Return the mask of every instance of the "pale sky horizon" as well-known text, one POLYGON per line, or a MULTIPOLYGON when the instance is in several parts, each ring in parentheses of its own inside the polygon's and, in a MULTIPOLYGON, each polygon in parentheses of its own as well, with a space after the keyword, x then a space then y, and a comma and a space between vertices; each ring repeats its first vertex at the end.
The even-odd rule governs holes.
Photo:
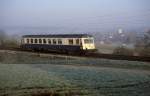
POLYGON ((60 29, 59 31, 63 30, 67 32, 71 31, 103 31, 114 30, 118 28, 122 28, 125 30, 139 30, 137 29, 144 30, 150 28, 150 0, 0 0, 0 28, 11 27, 17 27, 15 26, 22 27, 46 27, 60 29))

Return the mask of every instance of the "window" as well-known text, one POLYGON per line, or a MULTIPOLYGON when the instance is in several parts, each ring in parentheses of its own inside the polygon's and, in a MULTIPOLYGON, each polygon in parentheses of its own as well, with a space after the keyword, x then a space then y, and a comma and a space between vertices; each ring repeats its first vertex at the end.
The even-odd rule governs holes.
POLYGON ((37 39, 35 39, 35 43, 37 43, 37 39))
POLYGON ((79 45, 79 39, 76 39, 76 44, 79 45))
POLYGON ((51 39, 48 39, 48 44, 51 44, 51 39))
POLYGON ((42 40, 40 38, 39 41, 40 45, 42 42, 42 40))
POLYGON ((53 44, 56 44, 56 39, 53 39, 53 44))
POLYGON ((27 43, 29 44, 29 39, 27 39, 27 43))
POLYGON ((58 44, 62 44, 62 40, 60 39, 58 39, 58 44))
POLYGON ((33 43, 33 39, 31 39, 31 45, 33 43))
POLYGON ((93 39, 84 39, 84 43, 87 44, 93 43, 93 39))
POLYGON ((43 43, 46 44, 46 39, 43 39, 43 43))
POLYGON ((69 39, 69 45, 73 45, 73 39, 69 39))

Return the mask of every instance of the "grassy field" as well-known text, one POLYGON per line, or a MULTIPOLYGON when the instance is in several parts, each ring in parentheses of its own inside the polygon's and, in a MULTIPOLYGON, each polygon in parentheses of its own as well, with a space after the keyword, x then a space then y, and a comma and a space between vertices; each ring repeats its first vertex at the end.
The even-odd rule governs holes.
POLYGON ((33 54, 27 53, 2 52, 1 51, 0 58, 0 96, 150 96, 150 63, 146 62, 131 61, 119 60, 95 59, 89 58, 73 58, 63 57, 65 58, 54 56, 41 56, 33 54), (19 64, 21 63, 28 63, 26 64, 19 64))

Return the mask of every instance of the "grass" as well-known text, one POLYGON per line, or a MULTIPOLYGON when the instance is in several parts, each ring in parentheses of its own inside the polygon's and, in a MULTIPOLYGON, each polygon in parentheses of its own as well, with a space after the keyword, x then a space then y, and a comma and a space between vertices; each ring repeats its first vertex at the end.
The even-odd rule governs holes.
MULTIPOLYGON (((81 88, 91 90, 89 91, 94 92, 97 94, 104 94, 107 96, 113 94, 116 96, 116 95, 120 96, 124 95, 122 93, 127 96, 134 96, 138 94, 140 94, 141 90, 143 92, 145 92, 145 94, 149 93, 148 88, 149 90, 150 86, 146 84, 150 84, 150 76, 149 71, 147 72, 145 72, 134 70, 121 69, 100 67, 100 68, 84 66, 77 67, 79 66, 63 65, 51 65, 47 64, 45 65, 32 65, 38 67, 44 70, 56 72, 57 76, 58 74, 60 78, 65 79, 70 81, 72 85, 75 85, 81 88), (121 93, 118 93, 119 92, 121 93)), ((144 94, 143 96, 145 96, 144 94)))
MULTIPOLYGON (((38 92, 41 92, 41 94, 44 94, 43 90, 50 89, 49 90, 45 92, 49 94, 55 93, 58 94, 80 94, 79 96, 83 94, 93 94, 93 96, 97 95, 112 96, 111 93, 115 96, 138 96, 136 95, 144 96, 148 96, 150 93, 149 94, 150 84, 150 75, 149 71, 144 71, 124 69, 101 67, 84 66, 62 65, 40 64, 20 64, 22 65, 16 64, 1 64, 0 67, 0 73, 1 81, 0 79, 1 90, 11 90, 10 93, 14 93, 14 89, 19 89, 16 91, 18 94, 18 90, 23 90, 20 92, 26 92, 25 88, 29 94, 30 93, 36 94, 37 90, 41 89, 43 89, 38 92), (36 91, 29 92, 29 91, 37 89, 36 90, 36 91)), ((66 96, 68 95, 63 95, 66 96)))
MULTIPOLYGON (((5 92, 11 96, 19 96, 20 93, 31 94, 37 94, 36 92, 39 90, 40 93, 43 94, 54 94, 51 96, 61 96, 63 95, 54 95, 56 94, 75 94, 74 90, 70 90, 75 88, 71 85, 67 80, 60 78, 53 72, 49 72, 42 70, 39 68, 34 68, 28 65, 24 64, 0 64, 0 95, 5 94, 5 92), (7 93, 6 91, 7 89, 7 93), (33 92, 30 92, 31 91, 33 92)), ((81 93, 79 89, 77 93, 76 91, 76 94, 82 94, 82 91, 81 93)), ((68 96, 68 95, 64 95, 64 96, 68 96)), ((72 95, 69 95, 70 96, 72 95)))
POLYGON ((37 55, 33 54, 25 53, 16 53, 0 52, 0 63, 6 63, 4 64, 0 64, 0 95, 17 96, 88 96, 144 96, 150 96, 150 63, 146 62, 119 60, 95 59, 89 58, 81 58, 71 59, 55 57, 41 57, 37 55), (26 64, 19 64, 21 63, 28 63, 26 64), (40 62, 42 64, 36 64, 40 62))

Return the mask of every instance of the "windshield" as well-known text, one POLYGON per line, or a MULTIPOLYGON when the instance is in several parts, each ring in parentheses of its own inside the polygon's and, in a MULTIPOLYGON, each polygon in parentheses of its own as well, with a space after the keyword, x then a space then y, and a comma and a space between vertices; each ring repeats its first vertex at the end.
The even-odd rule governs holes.
POLYGON ((93 39, 84 39, 84 43, 86 44, 90 44, 93 43, 93 39))

